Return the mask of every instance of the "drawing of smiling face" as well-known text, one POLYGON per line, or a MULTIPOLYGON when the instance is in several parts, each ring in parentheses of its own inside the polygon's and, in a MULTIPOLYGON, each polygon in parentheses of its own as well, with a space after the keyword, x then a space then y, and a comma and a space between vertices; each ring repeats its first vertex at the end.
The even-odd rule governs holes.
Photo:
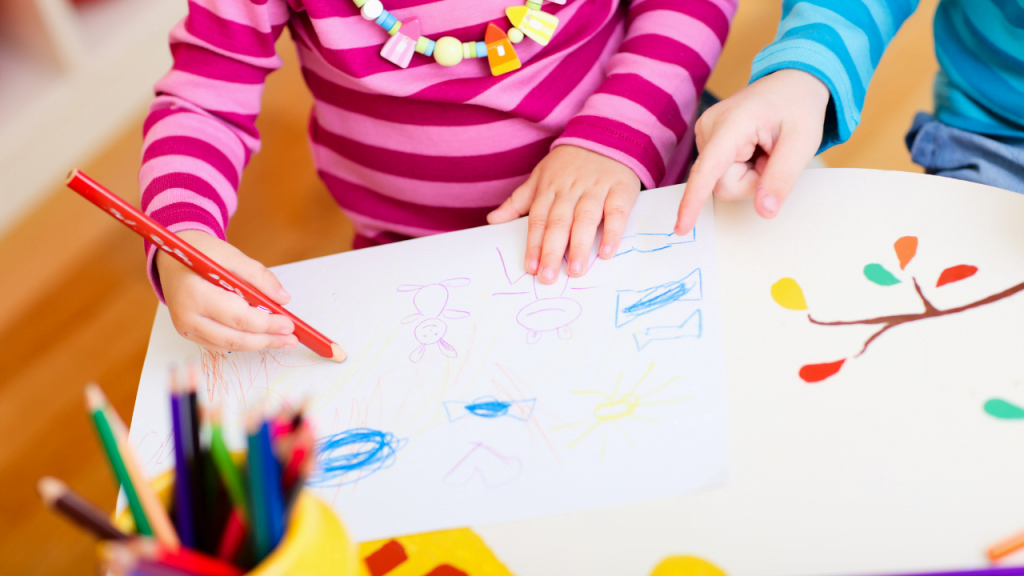
POLYGON ((418 324, 415 329, 414 333, 416 340, 422 344, 432 344, 441 341, 446 334, 447 328, 446 324, 437 318, 430 318, 418 324))

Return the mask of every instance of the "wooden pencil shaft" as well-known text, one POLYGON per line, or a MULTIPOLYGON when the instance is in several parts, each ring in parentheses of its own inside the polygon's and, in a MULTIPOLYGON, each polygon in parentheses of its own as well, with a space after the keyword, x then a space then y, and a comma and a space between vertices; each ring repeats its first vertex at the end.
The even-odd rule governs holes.
POLYGON ((120 455, 113 434, 102 410, 96 410, 92 415, 97 432, 114 472, 115 476, 124 489, 136 526, 137 533, 148 536, 152 534, 152 530, 145 512, 130 476, 120 455))
POLYGON ((245 491, 241 476, 230 455, 223 438, 222 426, 214 423, 211 441, 211 453, 219 474, 236 510, 245 521, 249 515, 245 491))
POLYGON ((274 313, 287 316, 294 322, 296 339, 320 356, 342 362, 346 354, 333 342, 254 287, 227 270, 143 213, 78 170, 74 170, 69 176, 66 185, 118 220, 123 224, 148 240, 211 283, 236 293, 253 306, 262 306, 274 313))
POLYGON ((181 544, 167 511, 150 485, 148 479, 142 471, 128 438, 128 430, 114 408, 108 404, 106 409, 106 413, 112 429, 116 443, 123 458, 126 470, 131 478, 154 535, 163 546, 172 549, 177 549, 181 544))
POLYGON ((54 508, 73 521, 103 540, 127 540, 129 536, 115 527, 103 512, 83 498, 72 492, 68 491, 54 502, 54 508))
POLYGON ((195 546, 195 535, 190 478, 188 472, 188 463, 186 455, 186 445, 185 432, 182 427, 182 401, 180 395, 172 389, 171 397, 172 427, 175 461, 175 484, 174 488, 175 502, 174 508, 179 536, 183 545, 191 547, 195 546))

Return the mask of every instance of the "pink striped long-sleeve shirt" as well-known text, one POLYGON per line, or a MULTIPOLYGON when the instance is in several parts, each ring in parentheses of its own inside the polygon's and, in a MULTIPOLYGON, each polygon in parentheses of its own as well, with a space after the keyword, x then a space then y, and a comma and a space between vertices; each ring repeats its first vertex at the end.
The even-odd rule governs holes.
MULTIPOLYGON (((379 56, 388 32, 363 18, 351 0, 189 0, 189 14, 169 35, 174 68, 159 81, 147 120, 140 177, 143 210, 173 232, 196 228, 225 240, 226 226, 237 205, 236 193, 244 167, 261 146, 256 124, 266 75, 282 65, 273 45, 287 25, 296 44, 304 76, 315 101, 309 128, 311 150, 320 175, 361 236, 381 240, 455 230, 485 224, 485 215, 508 197, 552 147, 568 143, 608 156, 631 168, 647 188, 679 182, 689 155, 688 134, 699 96, 724 43, 737 0, 568 0, 565 5, 546 3, 543 10, 559 17, 559 27, 547 47, 526 39, 515 46, 523 68, 498 77, 492 76, 486 58, 466 60, 449 69, 418 53, 404 70, 379 56)), ((482 40, 488 21, 508 29, 505 9, 518 0, 382 0, 386 9, 402 21, 417 17, 425 37, 453 36, 463 42, 482 40)), ((154 249, 149 246, 151 279, 162 297, 152 262, 154 249)))

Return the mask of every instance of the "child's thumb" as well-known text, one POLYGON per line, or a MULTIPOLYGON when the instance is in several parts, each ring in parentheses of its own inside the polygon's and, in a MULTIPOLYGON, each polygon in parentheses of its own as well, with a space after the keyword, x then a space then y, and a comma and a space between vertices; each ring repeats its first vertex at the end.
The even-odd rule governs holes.
POLYGON ((536 192, 535 179, 532 175, 526 182, 515 189, 509 198, 487 216, 487 220, 489 224, 498 224, 510 221, 529 214, 536 192))
POLYGON ((763 218, 771 218, 775 217, 786 200, 802 171, 813 157, 814 149, 809 147, 804 143, 793 137, 787 138, 781 137, 769 155, 763 172, 760 177, 755 194, 755 209, 763 218))

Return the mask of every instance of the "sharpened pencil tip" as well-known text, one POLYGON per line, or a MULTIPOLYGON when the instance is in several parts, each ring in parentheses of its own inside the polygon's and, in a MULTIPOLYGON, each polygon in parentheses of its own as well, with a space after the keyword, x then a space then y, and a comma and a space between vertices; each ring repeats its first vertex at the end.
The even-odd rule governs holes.
POLYGON ((341 347, 337 343, 332 343, 331 347, 332 349, 333 355, 330 359, 335 362, 339 363, 343 362, 347 359, 347 355, 341 347))
POLYGON ((78 172, 78 169, 72 169, 68 174, 66 178, 65 185, 68 185, 74 178, 78 172))
POLYGON ((90 412, 95 412, 102 409, 107 404, 107 400, 99 386, 95 383, 88 383, 85 387, 86 406, 90 412))
POLYGON ((52 507, 59 498, 67 492, 67 486, 59 479, 49 476, 45 476, 40 478, 37 484, 37 490, 41 497, 44 503, 48 507, 52 507))

